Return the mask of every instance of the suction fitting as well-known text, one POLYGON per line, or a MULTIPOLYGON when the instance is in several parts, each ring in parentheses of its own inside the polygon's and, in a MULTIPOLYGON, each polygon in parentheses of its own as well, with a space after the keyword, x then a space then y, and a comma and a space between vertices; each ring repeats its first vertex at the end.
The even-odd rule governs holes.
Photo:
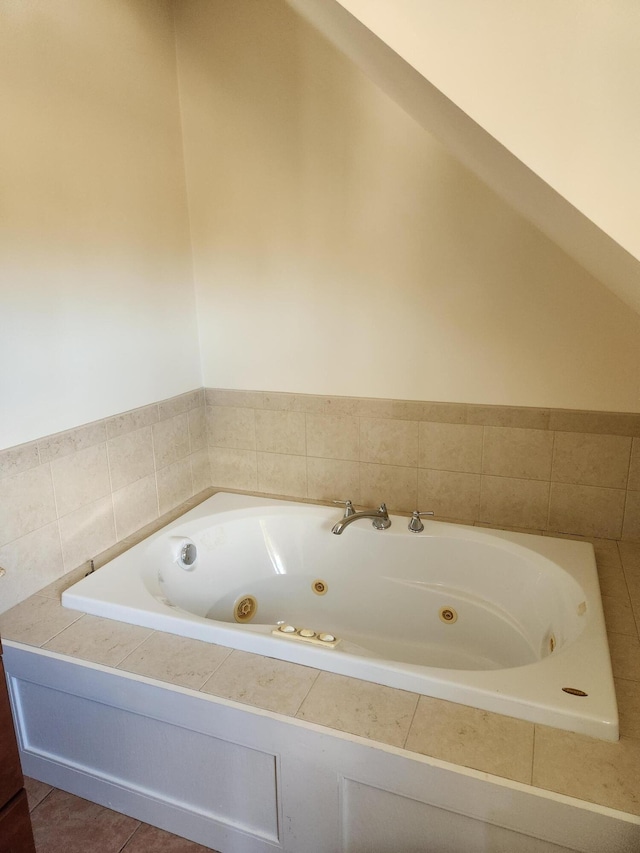
POLYGON ((236 622, 243 623, 251 621, 254 617, 257 611, 258 604, 256 599, 251 595, 245 595, 238 599, 234 606, 234 618, 236 622))

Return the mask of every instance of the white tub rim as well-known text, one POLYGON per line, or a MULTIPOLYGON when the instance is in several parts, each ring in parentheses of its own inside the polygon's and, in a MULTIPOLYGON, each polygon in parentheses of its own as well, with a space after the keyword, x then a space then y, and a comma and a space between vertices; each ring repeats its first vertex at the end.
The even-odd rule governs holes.
MULTIPOLYGON (((584 733, 607 740, 618 740, 617 708, 592 544, 586 542, 437 521, 427 522, 443 530, 451 529, 471 538, 497 537, 548 554, 559 548, 567 553, 580 551, 587 564, 582 582, 590 599, 590 628, 580 642, 571 644, 560 655, 514 669, 485 672, 463 671, 465 678, 452 678, 446 671, 429 673, 429 690, 421 689, 418 681, 425 675, 410 664, 389 666, 383 661, 360 661, 357 674, 341 657, 326 650, 300 646, 267 636, 260 626, 233 626, 216 623, 217 640, 210 640, 207 621, 196 616, 186 621, 179 615, 180 630, 167 622, 168 607, 145 593, 148 600, 145 614, 141 615, 136 608, 117 600, 81 599, 74 586, 63 593, 63 605, 89 613, 182 635, 333 672, 480 708, 489 711, 584 733), (555 695, 562 686, 577 687, 585 683, 580 674, 594 665, 601 673, 602 695, 597 697, 591 691, 589 697, 555 696, 543 688, 535 695, 530 686, 532 671, 545 668, 545 677, 556 680, 555 695), (508 694, 504 673, 513 673, 519 690, 524 689, 525 699, 508 694), (575 726, 574 715, 578 705, 582 721, 578 730, 575 726), (466 694, 472 689, 475 701, 470 702, 466 694), (256 634, 260 642, 260 651, 256 647, 256 634)), ((127 553, 209 513, 212 506, 228 512, 245 508, 296 506, 303 508, 328 507, 323 504, 220 491, 138 544, 127 553)), ((397 526, 374 535, 400 535, 406 526, 407 517, 391 515, 397 526)), ((137 594, 144 585, 138 577, 137 594)), ((105 567, 91 577, 101 577, 105 567)))

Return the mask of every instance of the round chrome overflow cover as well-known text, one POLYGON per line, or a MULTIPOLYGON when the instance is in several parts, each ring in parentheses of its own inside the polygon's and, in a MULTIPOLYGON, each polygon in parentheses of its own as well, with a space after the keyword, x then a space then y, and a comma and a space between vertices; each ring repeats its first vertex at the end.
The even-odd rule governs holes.
POLYGON ((190 569, 194 567, 198 555, 196 546, 192 541, 187 541, 182 544, 177 561, 180 566, 185 569, 190 569))

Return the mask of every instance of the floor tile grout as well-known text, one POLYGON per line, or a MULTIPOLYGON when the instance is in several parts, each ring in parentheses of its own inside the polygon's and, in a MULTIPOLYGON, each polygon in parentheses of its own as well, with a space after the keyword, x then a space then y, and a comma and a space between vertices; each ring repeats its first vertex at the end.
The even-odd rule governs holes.
POLYGON ((125 842, 118 852, 119 853, 123 853, 127 847, 134 838, 135 836, 140 830, 143 825, 141 822, 139 824, 133 831, 129 837, 125 842))

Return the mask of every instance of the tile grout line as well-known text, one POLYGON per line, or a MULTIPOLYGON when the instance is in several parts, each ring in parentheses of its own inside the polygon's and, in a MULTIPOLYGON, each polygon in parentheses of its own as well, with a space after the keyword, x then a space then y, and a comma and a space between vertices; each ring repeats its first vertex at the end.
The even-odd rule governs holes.
MULTIPOLYGON (((149 629, 150 633, 139 642, 135 647, 131 649, 116 663, 106 665, 110 666, 115 669, 119 669, 126 659, 135 652, 148 640, 157 632, 155 629, 149 629)), ((141 627, 140 625, 135 627, 141 627)))
POLYGON ((357 500, 360 505, 362 505, 362 471, 360 459, 361 445, 361 419, 360 415, 356 415, 357 425, 357 466, 358 464, 357 473, 357 481, 358 491, 357 500))
POLYGON ((551 517, 552 490, 553 480, 553 475, 556 453, 556 445, 557 431, 553 430, 552 433, 552 443, 551 462, 549 474, 549 488, 546 519, 545 530, 550 531, 551 517))
POLYGON ((33 808, 29 810, 32 816, 38 808, 45 802, 56 789, 54 786, 49 786, 52 788, 45 795, 33 808))
POLYGON ((126 853, 126 849, 129 844, 134 838, 141 828, 145 825, 143 822, 139 821, 137 826, 135 828, 122 846, 117 853, 126 853))
POLYGON ((411 732, 417 713, 420 701, 420 694, 416 694, 416 702, 406 734, 402 744, 402 749, 407 749, 407 743, 409 739, 411 732))
MULTIPOLYGON (((74 625, 87 614, 77 611, 73 611, 77 613, 77 615, 72 621, 39 644, 32 644, 37 648, 44 649, 47 644, 58 637, 62 633, 73 625, 74 625)), ((37 596, 48 601, 56 601, 56 599, 52 599, 46 596, 37 596)), ((27 645, 33 645, 29 643, 19 639, 15 642, 21 642, 27 645)), ((38 595, 37 592, 34 597, 38 595)), ((59 607, 62 607, 61 603, 59 607)))
POLYGON ((620 540, 624 533, 625 523, 627 511, 627 504, 629 496, 629 482, 631 474, 631 468, 632 464, 634 439, 632 436, 629 451, 629 459, 627 469, 627 474, 625 484, 625 496, 622 511, 622 518, 620 536, 620 540))
POLYGON ((60 548, 60 555, 63 573, 60 577, 61 577, 66 573, 65 558, 60 522, 60 517, 58 507, 58 503, 53 475, 50 462, 45 463, 49 468, 49 473, 54 503, 54 507, 56 519, 55 520, 60 548))
MULTIPOLYGON (((156 502, 156 518, 160 517, 160 506, 158 480, 158 469, 156 456, 154 432, 152 423, 151 428, 151 445, 153 460, 153 471, 155 484, 156 502)), ((159 411, 157 413, 159 417, 159 411)))
POLYGON ((628 598, 631 605, 632 614, 636 622, 636 627, 640 638, 640 625, 636 617, 628 581, 627 578, 627 573, 624 564, 622 553, 620 549, 620 539, 616 543, 617 551, 620 561, 624 583, 628 598))
POLYGON ((485 482, 484 465, 486 433, 486 429, 484 425, 482 425, 482 437, 480 459, 480 471, 479 473, 480 479, 478 495, 478 499, 477 518, 478 522, 484 522, 482 508, 483 495, 485 482))
POLYGON ((531 766, 531 770, 530 785, 534 787, 534 772, 536 749, 536 744, 537 724, 533 722, 533 736, 532 747, 531 766))
MULTIPOLYGON (((211 672, 207 675, 205 679, 197 688, 192 688, 200 692, 206 693, 203 689, 204 687, 220 668, 225 661, 230 657, 234 649, 229 647, 228 652, 216 665, 211 672)), ((226 648, 221 646, 216 646, 219 648, 226 648)))
POLYGON ((296 709, 291 715, 286 715, 293 718, 298 719, 298 715, 303 705, 309 696, 313 688, 317 682, 323 670, 317 670, 315 676, 308 689, 301 700, 296 709))

